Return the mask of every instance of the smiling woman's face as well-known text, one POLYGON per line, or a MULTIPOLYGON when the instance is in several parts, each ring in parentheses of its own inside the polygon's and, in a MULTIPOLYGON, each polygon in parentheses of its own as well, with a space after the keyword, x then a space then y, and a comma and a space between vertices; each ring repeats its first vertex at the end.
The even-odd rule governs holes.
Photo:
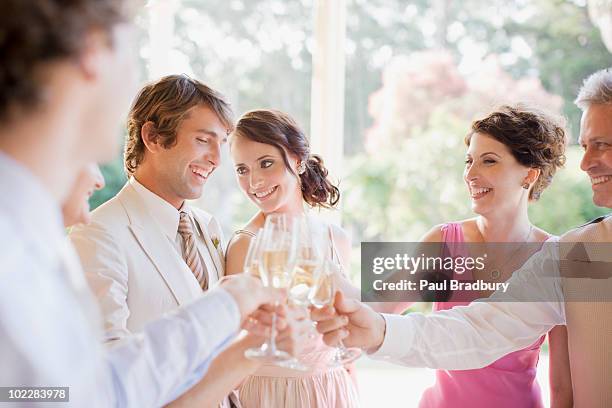
POLYGON ((464 173, 464 180, 470 194, 472 205, 472 210, 476 213, 482 215, 498 208, 516 208, 522 197, 529 194, 522 186, 529 173, 529 169, 521 164, 516 160, 507 146, 487 134, 476 133, 471 137, 466 156, 466 163, 464 173))
POLYGON ((62 212, 64 220, 64 225, 67 227, 81 223, 86 224, 90 222, 90 214, 89 199, 94 191, 104 188, 105 183, 103 177, 97 164, 88 164, 80 171, 69 195, 62 207, 62 212))
POLYGON ((301 203, 301 192, 297 176, 297 159, 288 154, 289 162, 293 169, 294 174, 288 169, 278 148, 272 145, 256 142, 241 136, 233 136, 230 140, 230 151, 238 183, 242 190, 252 202, 256 204, 259 209, 266 214, 276 212, 282 212, 295 205, 297 200, 301 203))

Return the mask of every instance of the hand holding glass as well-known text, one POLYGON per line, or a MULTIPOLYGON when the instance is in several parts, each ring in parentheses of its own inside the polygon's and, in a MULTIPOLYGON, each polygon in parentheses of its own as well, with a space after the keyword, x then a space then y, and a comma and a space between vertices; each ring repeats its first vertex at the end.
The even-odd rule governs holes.
MULTIPOLYGON (((331 259, 326 259, 323 264, 323 267, 319 269, 316 278, 315 284, 310 292, 309 298, 313 306, 320 309, 328 305, 333 305, 336 290, 335 285, 334 275, 340 273, 339 265, 331 259)), ((336 348, 336 352, 330 363, 331 366, 336 366, 348 364, 361 356, 362 352, 359 348, 346 348, 341 340, 339 344, 336 348)))

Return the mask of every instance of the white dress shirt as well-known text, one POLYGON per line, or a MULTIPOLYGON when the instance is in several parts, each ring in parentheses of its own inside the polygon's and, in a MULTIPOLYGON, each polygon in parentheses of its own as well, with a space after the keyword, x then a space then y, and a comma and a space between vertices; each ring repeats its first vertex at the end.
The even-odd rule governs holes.
POLYGON ((528 346, 555 326, 565 324, 565 304, 558 271, 559 252, 557 239, 547 242, 539 252, 534 255, 508 280, 510 284, 506 292, 495 292, 488 301, 473 302, 468 306, 464 306, 429 314, 411 313, 407 316, 383 314, 386 324, 386 330, 382 346, 370 356, 404 365, 453 370, 482 368, 511 352, 528 346), (543 299, 540 303, 526 300, 543 299))
MULTIPOLYGON (((185 202, 179 211, 169 203, 139 183, 135 177, 131 177, 129 182, 139 194, 150 214, 154 215, 157 222, 160 228, 181 257, 184 249, 184 241, 178 232, 178 228, 180 219, 180 211, 186 212, 192 225, 192 229, 196 235, 200 235, 200 229, 204 227, 199 225, 193 216, 189 205, 185 202)), ((218 281, 221 277, 212 274, 216 269, 208 249, 204 244, 202 239, 195 239, 196 246, 202 262, 206 266, 207 274, 208 287, 213 287, 212 283, 218 281)))
MULTIPOLYGON (((82 296, 84 288, 74 279, 81 271, 68 270, 70 262, 63 259, 66 243, 59 206, 39 182, 21 165, 0 152, 0 264, 0 386, 70 386, 70 406, 115 406, 154 407, 169 402, 201 378, 212 358, 228 344, 238 331, 240 318, 236 303, 226 291, 218 288, 189 305, 150 324, 140 333, 130 336, 113 348, 105 351, 100 343, 100 330, 95 328, 84 301, 92 303, 91 296, 82 296)), ((11 403, 11 407, 30 406, 31 402, 11 403)))

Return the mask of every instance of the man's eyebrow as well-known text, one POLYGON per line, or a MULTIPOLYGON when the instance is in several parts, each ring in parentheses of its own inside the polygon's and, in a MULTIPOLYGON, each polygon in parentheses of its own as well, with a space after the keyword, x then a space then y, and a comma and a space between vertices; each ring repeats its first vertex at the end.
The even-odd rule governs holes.
MULTIPOLYGON (((600 136, 594 136, 596 137, 589 138, 588 143, 592 144, 598 142, 604 141, 609 143, 611 138, 610 137, 600 136)), ((588 142, 583 141, 585 140, 579 136, 578 140, 578 144, 582 146, 586 145, 587 143, 588 142)))
POLYGON ((194 130, 197 133, 202 133, 208 135, 212 137, 219 138, 219 135, 214 131, 208 129, 202 128, 194 130))

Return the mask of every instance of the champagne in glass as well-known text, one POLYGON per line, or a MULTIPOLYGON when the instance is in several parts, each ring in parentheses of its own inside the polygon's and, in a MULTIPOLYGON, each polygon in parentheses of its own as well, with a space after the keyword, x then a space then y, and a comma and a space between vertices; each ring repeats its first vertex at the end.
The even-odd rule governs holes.
MULTIPOLYGON (((311 231, 308 227, 308 221, 305 215, 296 220, 299 235, 299 239, 297 243, 297 249, 296 260, 289 276, 288 289, 288 298, 291 303, 298 306, 310 306, 308 295, 314 283, 314 277, 316 269, 320 266, 320 259, 318 251, 315 248, 311 231)), ((291 369, 301 371, 307 371, 309 367, 297 358, 274 363, 280 366, 291 369)))
POLYGON ((314 276, 316 271, 319 266, 319 262, 315 260, 304 260, 302 259, 297 261, 297 263, 294 269, 289 291, 289 298, 295 303, 302 306, 309 306, 309 293, 314 285, 315 281, 315 277, 314 276))
MULTIPOLYGON (((328 305, 333 305, 335 292, 335 285, 334 276, 340 273, 340 268, 337 263, 330 259, 326 259, 316 278, 316 283, 310 292, 309 299, 313 306, 317 308, 322 308, 328 305)), ((362 353, 359 348, 346 348, 341 340, 339 344, 336 348, 336 352, 329 365, 334 367, 344 365, 349 363, 360 357, 362 353)))
POLYGON ((260 279, 261 279, 260 267, 261 249, 261 228, 255 236, 251 238, 245 259, 244 267, 243 268, 244 272, 260 279))
MULTIPOLYGON (((319 309, 325 307, 333 302, 334 293, 333 276, 329 273, 325 273, 325 271, 319 271, 315 284, 309 294, 309 298, 312 305, 319 309)), ((324 264, 324 268, 326 267, 324 264)))
MULTIPOLYGON (((267 216, 261 236, 259 264, 260 277, 264 286, 280 288, 286 288, 289 283, 290 272, 294 266, 296 253, 297 237, 297 229, 295 220, 282 214, 271 214, 267 216)), ((245 354, 247 358, 269 362, 278 362, 292 359, 289 353, 277 349, 275 338, 276 314, 274 313, 272 317, 271 334, 269 339, 259 348, 246 349, 245 354)))
POLYGON ((298 305, 305 306, 309 306, 309 293, 314 285, 316 270, 321 266, 322 258, 319 251, 316 246, 313 230, 309 226, 307 215, 300 218, 300 238, 298 246, 297 255, 296 266, 293 271, 291 282, 289 286, 289 297, 292 302, 298 305))
POLYGON ((268 250, 268 249, 262 251, 261 260, 261 269, 266 272, 260 275, 264 286, 269 286, 277 288, 287 288, 289 281, 289 274, 287 270, 288 258, 289 253, 288 249, 281 248, 279 249, 276 248, 268 250))

